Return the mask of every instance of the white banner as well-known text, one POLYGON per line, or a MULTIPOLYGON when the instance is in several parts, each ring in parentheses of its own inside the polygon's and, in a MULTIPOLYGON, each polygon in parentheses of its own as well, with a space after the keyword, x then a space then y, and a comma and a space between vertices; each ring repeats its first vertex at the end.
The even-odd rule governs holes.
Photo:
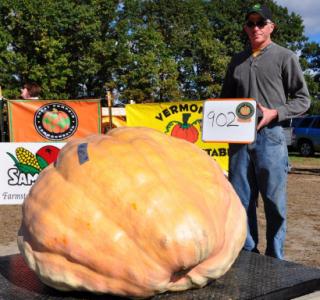
POLYGON ((16 204, 22 204, 31 187, 38 177, 40 172, 48 165, 56 160, 56 158, 60 150, 66 143, 0 143, 0 204, 5 204, 9 205, 16 204))

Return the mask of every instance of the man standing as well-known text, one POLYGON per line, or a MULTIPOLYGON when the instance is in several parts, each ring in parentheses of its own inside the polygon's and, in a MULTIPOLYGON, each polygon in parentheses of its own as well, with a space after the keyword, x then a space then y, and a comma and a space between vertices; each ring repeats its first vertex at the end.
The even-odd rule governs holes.
POLYGON ((283 251, 286 232, 286 215, 288 156, 287 147, 283 129, 281 125, 281 121, 304 113, 310 106, 309 94, 297 56, 291 51, 272 42, 271 35, 275 28, 272 18, 272 14, 268 7, 257 4, 249 9, 245 17, 244 29, 250 41, 250 47, 242 52, 234 55, 228 68, 221 94, 221 98, 253 98, 257 100, 258 116, 257 134, 255 142, 248 145, 230 144, 229 151, 229 179, 239 196, 247 212, 248 218, 248 233, 244 249, 250 251, 258 252, 258 232, 256 207, 259 191, 263 199, 267 225, 266 233, 267 245, 265 255, 283 259, 283 251))

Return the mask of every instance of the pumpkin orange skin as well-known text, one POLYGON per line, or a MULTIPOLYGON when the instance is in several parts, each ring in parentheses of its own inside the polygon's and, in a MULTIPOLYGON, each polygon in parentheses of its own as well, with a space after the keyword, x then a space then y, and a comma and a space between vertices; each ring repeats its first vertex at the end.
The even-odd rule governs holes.
POLYGON ((211 279, 218 278, 230 268, 243 246, 246 234, 246 213, 238 197, 217 163, 198 147, 184 140, 168 136, 152 129, 137 127, 122 127, 111 130, 107 135, 95 135, 79 140, 70 141, 61 150, 55 165, 51 164, 41 172, 23 204, 23 217, 18 236, 18 246, 30 268, 34 270, 45 284, 61 290, 86 290, 99 293, 110 293, 132 297, 146 297, 167 291, 177 291, 203 286, 211 279), (88 160, 80 165, 77 148, 81 143, 87 143, 88 160))

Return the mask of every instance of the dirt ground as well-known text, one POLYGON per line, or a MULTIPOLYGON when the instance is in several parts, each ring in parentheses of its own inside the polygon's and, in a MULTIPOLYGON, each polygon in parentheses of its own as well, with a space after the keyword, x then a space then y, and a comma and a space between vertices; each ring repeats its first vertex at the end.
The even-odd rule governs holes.
MULTIPOLYGON (((293 165, 288 180, 288 200, 287 213, 288 217, 287 224, 287 235, 285 247, 285 259, 291 261, 303 264, 312 267, 320 268, 320 166, 315 167, 306 165, 293 165)), ((259 218, 259 236, 261 243, 259 250, 265 250, 265 241, 264 237, 265 231, 265 223, 263 207, 263 203, 260 199, 258 208, 259 218)))
MULTIPOLYGON (((289 175, 288 186, 288 222, 287 237, 285 251, 285 258, 286 260, 303 264, 307 266, 320 268, 320 173, 320 163, 315 164, 301 163, 292 163, 292 170, 289 175)), ((17 205, 0 205, 0 249, 11 246, 15 244, 16 235, 21 221, 21 206, 17 205)), ((259 216, 260 242, 260 251, 263 252, 265 247, 264 233, 265 231, 265 222, 262 201, 259 201, 259 206, 258 210, 259 216)))

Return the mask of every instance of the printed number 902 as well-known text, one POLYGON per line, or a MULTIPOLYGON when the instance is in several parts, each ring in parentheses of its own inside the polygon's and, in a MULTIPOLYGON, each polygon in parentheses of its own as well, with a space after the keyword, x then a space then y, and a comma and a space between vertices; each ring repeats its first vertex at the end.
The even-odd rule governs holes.
POLYGON ((211 119, 211 126, 214 127, 215 125, 221 127, 225 127, 223 126, 230 127, 236 127, 240 125, 236 124, 235 125, 236 116, 233 112, 221 113, 220 113, 216 116, 215 112, 213 111, 212 111, 207 114, 207 117, 210 121, 211 119))

